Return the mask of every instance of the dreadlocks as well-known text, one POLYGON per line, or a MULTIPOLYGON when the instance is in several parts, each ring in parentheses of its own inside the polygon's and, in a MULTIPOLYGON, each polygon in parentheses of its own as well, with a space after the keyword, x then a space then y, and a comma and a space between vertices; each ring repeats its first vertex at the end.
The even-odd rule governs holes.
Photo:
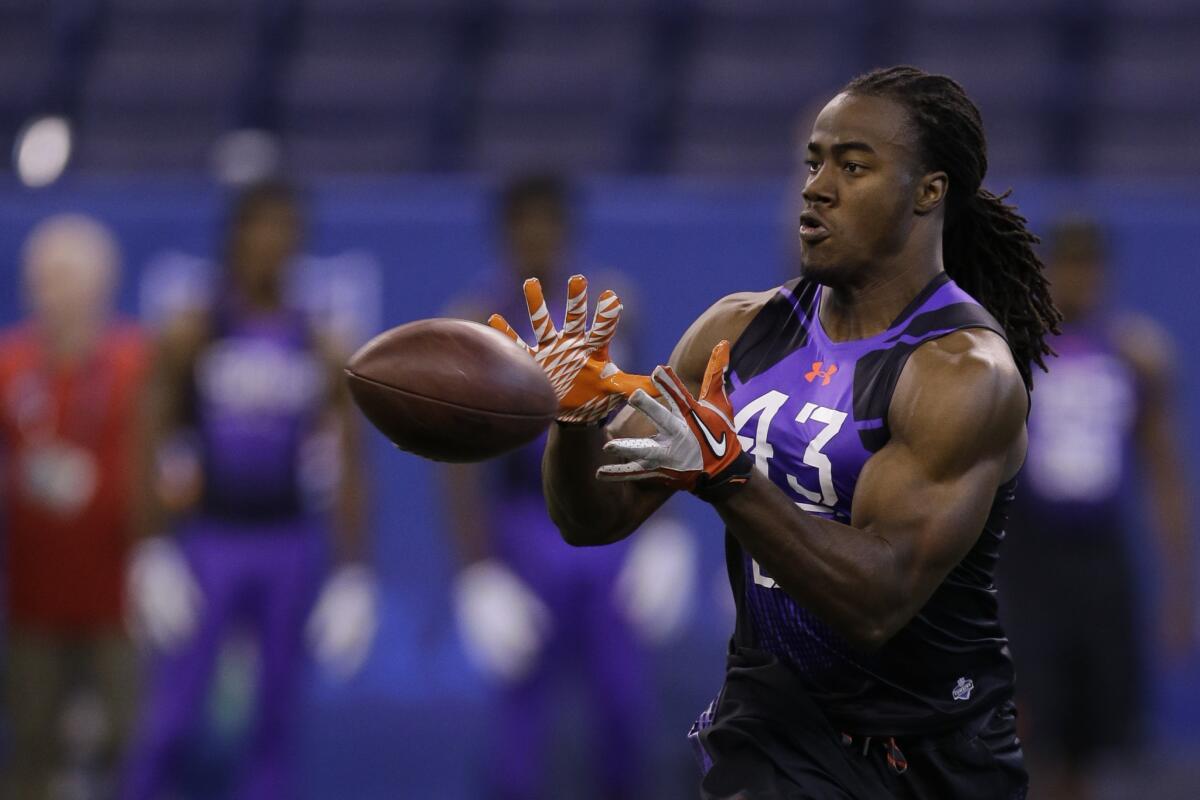
POLYGON ((1026 220, 1006 200, 1008 192, 998 196, 981 187, 987 170, 986 144, 981 115, 960 85, 948 77, 930 74, 911 66, 898 66, 873 71, 853 79, 845 88, 845 92, 891 98, 906 107, 915 125, 925 169, 945 171, 949 180, 943 241, 944 267, 951 278, 990 312, 1002 325, 1027 388, 1032 386, 1032 363, 1046 370, 1044 357, 1054 353, 1045 340, 1048 333, 1057 333, 1061 316, 1051 300, 1041 261, 1032 248, 1040 240, 1026 228, 1026 220))

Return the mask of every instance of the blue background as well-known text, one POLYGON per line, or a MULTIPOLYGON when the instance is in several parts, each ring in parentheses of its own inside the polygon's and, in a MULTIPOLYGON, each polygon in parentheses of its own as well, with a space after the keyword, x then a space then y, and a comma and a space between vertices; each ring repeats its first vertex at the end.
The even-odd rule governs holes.
MULTIPOLYGON (((453 631, 447 589, 452 569, 430 464, 395 450, 372 431, 370 452, 374 505, 374 544, 385 593, 385 612, 379 642, 364 672, 349 684, 334 686, 315 675, 306 711, 305 767, 309 797, 474 797, 475 776, 488 726, 486 691, 466 664, 453 631)), ((768 288, 789 276, 788 186, 782 181, 716 183, 644 178, 592 180, 582 185, 577 263, 620 269, 637 282, 637 296, 626 300, 639 316, 644 349, 652 360, 665 360, 679 334, 710 302, 731 291, 768 288)), ((360 249, 372 254, 382 269, 382 307, 384 327, 438 314, 494 261, 489 183, 465 178, 401 178, 376 181, 327 181, 311 186, 311 252, 320 256, 360 249)), ((1197 384, 1200 283, 1200 191, 1189 184, 1144 186, 1134 183, 1021 180, 1015 199, 1037 231, 1061 213, 1090 212, 1109 230, 1113 253, 1113 295, 1123 305, 1151 313, 1180 344, 1176 368, 1186 421, 1200 414, 1197 384)), ((0 287, 0 323, 17 319, 21 310, 17 268, 21 242, 33 225, 51 211, 78 210, 94 214, 114 228, 124 248, 126 269, 119 305, 129 315, 137 312, 139 274, 156 255, 170 249, 212 257, 225 197, 213 184, 196 180, 88 180, 73 178, 41 193, 0 183, 0 287)), ((721 529, 714 516, 689 498, 676 498, 676 507, 700 535, 704 565, 698 611, 684 640, 657 654, 660 706, 656 714, 655 797, 692 797, 695 788, 682 733, 718 686, 729 618, 712 588, 721 567, 721 529)), ((1161 741, 1200 743, 1200 664, 1194 653, 1189 664, 1170 673, 1159 667, 1152 683, 1156 735, 1161 741)), ((567 729, 563 763, 587 746, 567 729)), ((1179 432, 1192 454, 1200 447, 1200 433, 1193 425, 1179 432)), ((1153 586, 1153 562, 1143 556, 1143 582, 1153 586)), ((1131 486, 1129 508, 1137 509, 1137 490, 1131 486)), ((1134 519, 1133 536, 1144 535, 1134 519)))

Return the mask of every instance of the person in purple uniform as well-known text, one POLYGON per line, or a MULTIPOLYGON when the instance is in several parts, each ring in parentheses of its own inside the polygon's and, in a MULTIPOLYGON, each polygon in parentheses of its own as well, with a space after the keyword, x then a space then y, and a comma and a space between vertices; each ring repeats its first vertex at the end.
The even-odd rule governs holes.
POLYGON ((162 334, 146 403, 143 471, 147 500, 141 522, 147 536, 139 547, 131 573, 131 594, 140 631, 154 649, 151 678, 121 795, 128 800, 174 796, 189 737, 202 722, 219 649, 235 628, 248 627, 258 648, 257 701, 239 774, 231 778, 236 798, 294 798, 289 761, 306 632, 317 653, 346 675, 364 659, 374 628, 374 590, 369 571, 363 564, 363 488, 356 423, 341 374, 342 356, 286 300, 286 273, 297 252, 303 226, 294 190, 282 183, 262 183, 244 189, 233 205, 221 284, 211 309, 174 320, 162 334), (328 528, 314 482, 305 482, 306 456, 321 451, 320 442, 337 442, 330 480, 338 566, 320 592, 328 551, 328 528), (172 510, 177 518, 173 535, 164 535, 172 510))
MULTIPOLYGON (((486 777, 488 797, 498 800, 534 800, 549 796, 550 751, 564 679, 575 678, 586 692, 598 798, 628 800, 638 797, 644 773, 643 738, 651 678, 644 646, 670 637, 685 613, 693 580, 691 539, 678 523, 659 516, 643 544, 586 554, 565 545, 555 531, 542 496, 541 457, 545 438, 484 465, 453 465, 444 469, 445 510, 462 565, 455 582, 453 602, 466 653, 496 687, 496 729, 486 777)), ((504 263, 479 292, 460 300, 455 312, 476 319, 501 289, 517 275, 555 280, 569 259, 571 225, 569 188, 563 179, 549 174, 530 174, 514 178, 501 192, 497 212, 504 263)))
POLYGON ((1049 351, 1044 338, 1058 322, 1029 231, 1013 207, 981 187, 988 166, 982 122, 977 109, 955 81, 907 66, 871 72, 851 81, 818 115, 807 143, 807 175, 799 224, 802 276, 770 291, 741 293, 722 298, 693 323, 650 385, 629 392, 629 405, 609 424, 587 410, 637 383, 606 358, 619 303, 602 294, 591 332, 579 334, 585 288, 575 281, 567 322, 558 332, 542 304, 529 303, 539 340, 531 355, 562 385, 560 421, 550 431, 543 466, 546 500, 564 539, 575 545, 602 545, 622 540, 677 490, 691 490, 725 524, 729 572, 738 612, 722 691, 693 727, 705 798, 914 798, 970 800, 1024 798, 1028 782, 1014 722, 1013 671, 992 578, 1016 475, 1024 460, 1031 371, 1049 351))
POLYGON ((1107 754, 1126 762, 1139 745, 1145 696, 1141 655, 1148 643, 1138 639, 1139 611, 1135 593, 1135 541, 1129 534, 1127 508, 1143 508, 1159 540, 1161 652, 1175 664, 1189 652, 1194 628, 1192 525, 1187 475, 1179 445, 1181 427, 1174 411, 1172 343, 1158 325, 1143 316, 1112 308, 1106 294, 1104 237, 1096 223, 1075 217, 1058 223, 1050 236, 1048 266, 1055 301, 1065 318, 1049 373, 1038 377, 1029 427, 1029 454, 1010 528, 1013 537, 999 582, 1007 598, 1005 619, 1021 674, 1017 693, 1031 770, 1049 797, 1076 800, 1094 796, 1088 778, 1107 754), (1136 504, 1139 482, 1146 488, 1145 504, 1136 504))

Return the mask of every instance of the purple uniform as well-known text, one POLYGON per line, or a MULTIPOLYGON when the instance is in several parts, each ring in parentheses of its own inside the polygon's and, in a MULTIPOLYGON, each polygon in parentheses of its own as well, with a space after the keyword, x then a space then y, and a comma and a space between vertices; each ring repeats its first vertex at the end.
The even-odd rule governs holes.
MULTIPOLYGON (((489 517, 494 552, 540 597, 552 614, 552 630, 536 666, 525 679, 500 691, 500 725, 491 777, 493 796, 507 800, 531 800, 545 796, 555 695, 565 676, 581 676, 590 706, 591 736, 595 744, 595 782, 603 798, 633 798, 640 781, 641 748, 640 741, 649 676, 641 646, 616 599, 615 584, 629 549, 624 543, 602 548, 576 548, 566 544, 548 515, 542 491, 541 466, 546 437, 497 460, 490 474, 492 508, 489 517)), ((520 319, 525 309, 511 308, 508 320, 520 319)))
POLYGON ((1030 751, 1081 765, 1106 750, 1130 745, 1141 735, 1144 669, 1141 662, 1133 554, 1125 525, 1132 498, 1135 433, 1140 401, 1136 376, 1130 362, 1119 352, 1111 317, 1103 316, 1064 326, 1047 373, 1036 375, 1029 429, 1029 449, 1018 501, 1014 504, 1010 543, 999 581, 1006 593, 1005 616, 1018 665, 1037 664, 1037 669, 1022 669, 1017 695, 1030 711, 1028 730, 1030 751))
MULTIPOLYGON (((866 461, 889 441, 887 416, 892 394, 907 358, 920 344, 965 328, 983 328, 1003 334, 1000 324, 943 273, 928 285, 884 332, 866 339, 834 343, 824 332, 817 312, 824 287, 800 278, 783 286, 751 323, 732 350, 729 378, 738 439, 759 468, 804 511, 847 524, 858 477, 866 461)), ((903 735, 950 729, 1011 696, 1014 672, 1000 624, 992 575, 1001 538, 1004 509, 1013 492, 1011 483, 998 490, 991 513, 974 546, 912 620, 873 655, 855 651, 844 638, 789 595, 728 535, 727 552, 738 611, 734 645, 771 654, 837 729, 857 734, 903 735)))
POLYGON ((1118 352, 1106 326, 1095 322, 1084 325, 1066 325, 1054 344, 1057 354, 1047 374, 1037 376, 1036 390, 1029 422, 1029 453, 1023 476, 1020 509, 1028 516, 1042 519, 1052 536, 1077 533, 1091 537, 1119 529, 1130 485, 1130 468, 1138 401, 1136 378, 1128 361, 1118 352))
POLYGON ((187 737, 201 720, 220 646, 239 622, 248 624, 258 643, 260 669, 255 717, 236 796, 261 800, 290 797, 287 760, 298 680, 304 659, 301 633, 321 575, 323 544, 319 522, 305 511, 298 470, 303 447, 325 399, 324 373, 314 352, 308 327, 299 314, 290 312, 254 316, 225 310, 215 315, 210 341, 193 366, 190 416, 205 481, 200 511, 183 525, 177 537, 204 597, 193 639, 157 659, 138 737, 134 745, 123 797, 129 800, 152 800, 171 790, 187 737))

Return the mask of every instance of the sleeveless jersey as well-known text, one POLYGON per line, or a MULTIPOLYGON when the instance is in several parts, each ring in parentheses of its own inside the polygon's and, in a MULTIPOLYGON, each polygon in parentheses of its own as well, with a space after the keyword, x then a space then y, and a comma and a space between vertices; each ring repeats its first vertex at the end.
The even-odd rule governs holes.
POLYGON ((197 359, 193 371, 192 409, 203 480, 201 513, 211 517, 244 520, 275 520, 300 515, 304 506, 301 488, 301 452, 314 428, 325 394, 324 372, 315 353, 310 328, 297 310, 264 315, 250 315, 223 308, 214 315, 211 339, 197 359))
MULTIPOLYGON (((806 512, 848 524, 856 483, 866 461, 889 441, 887 416, 894 388, 909 355, 922 343, 967 328, 985 328, 1003 336, 1002 328, 984 309, 943 273, 936 277, 883 333, 864 339, 836 343, 827 337, 817 315, 823 287, 802 277, 782 286, 749 325, 732 350, 728 381, 739 440, 758 468, 806 512)), ((855 734, 915 734, 950 728, 1012 694, 1013 668, 999 618, 993 578, 1005 514, 1015 481, 999 489, 983 531, 969 553, 950 573, 922 610, 875 654, 862 654, 808 609, 793 599, 727 534, 727 558, 738 611, 735 644, 769 651, 792 668, 792 672, 835 725, 855 734)))
POLYGON ((1049 372, 1037 374, 1029 425, 1029 450, 1022 481, 1022 496, 1018 505, 1024 519, 1049 535, 1092 535, 1119 531, 1124 512, 1123 494, 1130 492, 1130 470, 1138 402, 1137 380, 1131 367, 1118 351, 1106 320, 1066 326, 1054 345, 1059 357, 1050 360, 1049 372))

